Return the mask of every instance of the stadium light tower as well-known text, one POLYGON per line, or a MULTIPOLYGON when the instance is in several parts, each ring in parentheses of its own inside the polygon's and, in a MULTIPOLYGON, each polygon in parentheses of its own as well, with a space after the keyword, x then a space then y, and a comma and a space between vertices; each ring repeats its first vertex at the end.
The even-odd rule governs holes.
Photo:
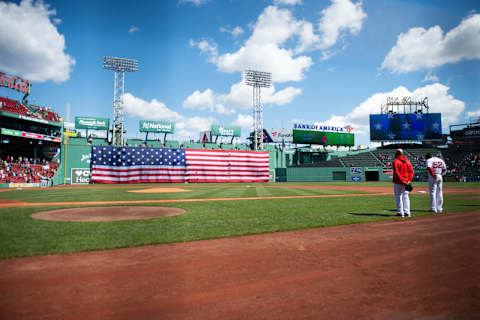
POLYGON ((267 72, 258 71, 250 70, 246 70, 244 73, 245 84, 253 87, 253 108, 254 122, 253 126, 254 132, 254 150, 263 150, 263 107, 261 101, 261 88, 267 88, 271 86, 271 73, 267 72))
POLYGON ((134 72, 138 70, 138 61, 133 59, 120 58, 105 56, 103 64, 104 69, 115 71, 114 80, 113 121, 113 127, 112 144, 122 146, 125 144, 124 135, 124 106, 123 101, 125 72, 134 72))

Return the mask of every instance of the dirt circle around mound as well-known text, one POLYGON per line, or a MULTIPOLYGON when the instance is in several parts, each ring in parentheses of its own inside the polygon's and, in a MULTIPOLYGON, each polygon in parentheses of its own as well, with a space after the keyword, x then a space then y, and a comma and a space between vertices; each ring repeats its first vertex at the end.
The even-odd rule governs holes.
POLYGON ((142 220, 168 217, 180 215, 186 213, 186 210, 180 208, 170 207, 142 206, 114 206, 112 207, 82 207, 62 209, 38 212, 31 215, 32 218, 36 219, 54 221, 85 222, 104 222, 128 220, 142 220))

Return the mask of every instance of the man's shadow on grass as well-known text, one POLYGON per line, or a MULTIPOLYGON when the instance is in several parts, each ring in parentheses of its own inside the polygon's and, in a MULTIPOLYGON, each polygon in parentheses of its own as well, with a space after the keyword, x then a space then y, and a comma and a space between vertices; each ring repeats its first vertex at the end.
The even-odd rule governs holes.
MULTIPOLYGON (((393 209, 383 209, 386 211, 394 212, 391 214, 373 213, 357 213, 351 212, 347 214, 358 216, 374 216, 389 217, 396 216, 396 214, 397 210, 393 209)), ((425 212, 425 210, 411 210, 411 212, 425 212)))
POLYGON ((376 216, 389 217, 394 216, 394 214, 392 215, 393 214, 388 214, 372 213, 355 213, 351 212, 353 213, 349 213, 347 214, 358 216, 376 216))

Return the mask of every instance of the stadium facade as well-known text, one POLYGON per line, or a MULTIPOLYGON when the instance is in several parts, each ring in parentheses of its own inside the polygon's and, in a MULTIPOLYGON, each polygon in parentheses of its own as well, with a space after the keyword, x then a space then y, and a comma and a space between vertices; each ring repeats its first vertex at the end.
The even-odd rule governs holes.
MULTIPOLYGON (((391 165, 396 147, 402 147, 415 166, 416 180, 425 180, 424 154, 429 153, 436 154, 445 159, 449 168, 446 180, 459 181, 480 181, 480 121, 451 126, 449 134, 442 134, 441 114, 430 113, 426 105, 408 109, 412 112, 399 112, 399 108, 386 108, 382 106, 381 113, 370 115, 370 140, 382 142, 382 147, 358 150, 339 151, 331 148, 341 146, 351 149, 355 144, 355 135, 351 126, 339 127, 310 124, 296 124, 291 128, 263 129, 263 150, 253 151, 253 137, 243 143, 233 143, 242 135, 239 127, 215 125, 207 132, 199 133, 198 141, 177 141, 168 138, 176 131, 174 122, 140 120, 139 131, 146 136, 141 139, 126 139, 123 146, 112 146, 112 125, 108 118, 76 117, 74 126, 64 126, 64 119, 49 107, 39 107, 28 102, 31 86, 29 81, 16 76, 0 73, 0 86, 24 96, 14 99, 0 96, 0 156, 1 162, 0 187, 37 187, 51 185, 92 183, 93 158, 97 156, 91 151, 100 146, 107 152, 118 152, 119 157, 128 157, 132 151, 151 154, 151 159, 145 160, 141 167, 160 163, 168 168, 162 174, 171 175, 169 165, 175 170, 180 170, 177 162, 169 163, 153 155, 167 151, 183 157, 187 150, 197 150, 198 154, 218 155, 222 169, 215 169, 223 179, 216 177, 212 181, 224 181, 227 176, 234 182, 276 181, 281 182, 334 181, 390 181, 392 176, 391 165), (260 170, 255 161, 256 155, 268 154, 268 160, 260 170), (250 169, 232 165, 236 161, 249 162, 250 169), (216 152, 202 152, 208 150, 216 152)), ((131 159, 117 165, 113 158, 115 172, 136 161, 131 159)), ((132 182, 157 182, 170 180, 154 178, 132 182)), ((197 170, 190 164, 189 173, 205 171, 206 167, 197 170)), ((193 180, 188 174, 183 182, 208 180, 193 180)), ((122 177, 117 183, 126 182, 122 177)), ((186 157, 183 161, 194 161, 186 157)))

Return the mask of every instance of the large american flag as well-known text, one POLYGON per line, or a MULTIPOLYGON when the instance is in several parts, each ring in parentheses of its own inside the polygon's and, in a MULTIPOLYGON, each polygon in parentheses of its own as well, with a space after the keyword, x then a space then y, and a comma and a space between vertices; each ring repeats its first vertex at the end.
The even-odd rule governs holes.
POLYGON ((122 147, 100 146, 92 146, 91 173, 92 182, 101 183, 143 183, 166 182, 269 182, 269 152, 262 152, 227 150, 205 150, 170 148, 122 147))

